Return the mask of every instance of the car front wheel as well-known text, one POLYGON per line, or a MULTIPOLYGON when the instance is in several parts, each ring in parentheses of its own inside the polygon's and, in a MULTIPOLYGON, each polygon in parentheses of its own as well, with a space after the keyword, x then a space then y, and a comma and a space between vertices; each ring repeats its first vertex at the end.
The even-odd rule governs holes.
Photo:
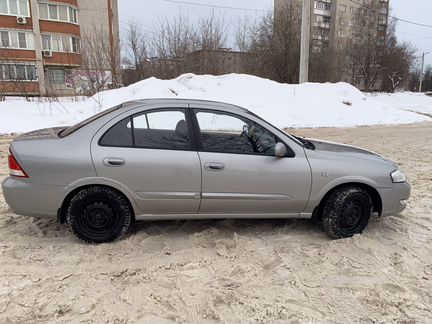
POLYGON ((80 191, 72 198, 66 213, 66 217, 69 227, 76 237, 88 243, 105 243, 114 241, 120 238, 128 229, 132 218, 132 211, 129 203, 125 197, 120 193, 113 189, 105 187, 89 187, 80 191))
POLYGON ((338 189, 331 194, 327 200, 324 207, 322 218, 323 225, 326 232, 333 238, 346 238, 361 233, 367 226, 373 210, 372 201, 370 195, 362 188, 355 186, 346 186, 338 189))

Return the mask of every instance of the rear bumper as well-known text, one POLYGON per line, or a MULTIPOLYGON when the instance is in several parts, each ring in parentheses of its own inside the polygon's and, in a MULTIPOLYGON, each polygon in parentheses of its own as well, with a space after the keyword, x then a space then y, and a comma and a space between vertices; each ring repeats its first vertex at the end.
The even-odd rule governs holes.
POLYGON ((401 203, 409 200, 411 192, 411 186, 406 182, 404 183, 395 183, 392 188, 382 188, 379 190, 382 199, 383 207, 381 216, 387 216, 396 215, 400 213, 405 210, 406 204, 401 203))
POLYGON ((24 179, 13 177, 7 177, 2 183, 2 191, 6 202, 14 213, 21 215, 56 219, 60 201, 64 187, 45 185, 35 185, 28 179, 24 179))

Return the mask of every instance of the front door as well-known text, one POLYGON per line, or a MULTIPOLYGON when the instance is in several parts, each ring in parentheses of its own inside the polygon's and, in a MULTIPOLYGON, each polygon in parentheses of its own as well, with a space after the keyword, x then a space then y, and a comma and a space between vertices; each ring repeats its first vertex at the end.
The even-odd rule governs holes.
POLYGON ((311 183, 311 174, 310 167, 303 152, 294 156, 293 151, 287 146, 288 153, 286 157, 275 157, 275 144, 280 141, 274 134, 258 124, 244 117, 219 111, 200 109, 194 109, 199 146, 199 153, 202 165, 202 198, 200 210, 200 214, 235 214, 247 216, 296 216, 303 211, 308 201, 311 183))
POLYGON ((196 214, 199 208, 201 189, 201 167, 199 157, 195 147, 186 109, 178 108, 168 108, 148 111, 130 116, 109 125, 100 131, 100 136, 96 136, 92 143, 92 155, 98 176, 115 182, 126 188, 133 195, 142 215, 173 214, 196 214))

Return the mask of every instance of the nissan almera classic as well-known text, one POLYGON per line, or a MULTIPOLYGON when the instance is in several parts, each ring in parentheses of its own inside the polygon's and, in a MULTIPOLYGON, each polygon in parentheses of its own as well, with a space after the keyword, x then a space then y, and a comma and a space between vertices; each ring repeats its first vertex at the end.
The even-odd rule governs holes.
POLYGON ((350 237, 364 230, 372 214, 383 216, 397 214, 404 210, 410 195, 410 187, 397 165, 370 151, 350 146, 292 136, 273 126, 247 110, 223 103, 194 100, 166 99, 154 99, 129 102, 105 111, 74 126, 39 130, 19 136, 10 145, 9 160, 10 175, 2 184, 4 198, 13 212, 21 215, 54 218, 67 223, 74 234, 82 240, 92 243, 110 242, 120 238, 134 221, 172 219, 268 218, 296 218, 320 220, 326 232, 333 238, 350 237))

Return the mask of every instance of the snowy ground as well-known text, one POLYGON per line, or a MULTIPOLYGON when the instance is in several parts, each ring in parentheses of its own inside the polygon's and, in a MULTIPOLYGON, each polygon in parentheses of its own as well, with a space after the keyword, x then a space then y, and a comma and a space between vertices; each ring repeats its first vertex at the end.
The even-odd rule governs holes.
MULTIPOLYGON (((409 208, 401 215, 372 220, 365 233, 350 239, 332 240, 319 228, 308 221, 272 220, 161 221, 136 224, 122 241, 94 246, 82 244, 62 226, 53 221, 20 216, 9 211, 0 193, 0 323, 288 323, 430 323, 432 315, 432 148, 432 122, 416 125, 295 130, 296 134, 361 146, 382 154, 400 164, 406 172, 413 187, 409 208)), ((0 136, 0 182, 7 174, 6 155, 12 136, 0 136)))
POLYGON ((162 80, 151 78, 124 88, 99 93, 88 99, 79 98, 75 101, 68 99, 62 99, 58 102, 39 99, 29 102, 20 99, 10 98, 0 104, 0 133, 19 133, 41 128, 74 124, 102 110, 129 100, 148 98, 194 98, 227 102, 247 108, 279 127, 345 127, 390 124, 407 124, 432 120, 432 97, 412 93, 365 95, 355 88, 345 83, 331 84, 319 84, 287 85, 247 75, 201 76, 187 74, 173 80, 162 80))

